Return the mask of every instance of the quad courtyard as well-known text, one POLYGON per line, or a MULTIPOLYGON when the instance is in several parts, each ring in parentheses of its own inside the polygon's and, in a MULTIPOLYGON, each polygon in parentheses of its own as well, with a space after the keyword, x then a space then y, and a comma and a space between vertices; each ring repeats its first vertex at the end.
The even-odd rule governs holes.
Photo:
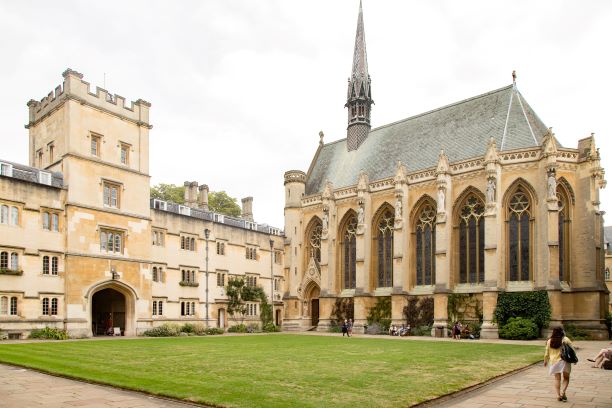
POLYGON ((0 394, 5 395, 1 406, 12 407, 32 406, 135 407, 174 407, 190 405, 231 407, 414 406, 509 407, 528 407, 535 406, 612 407, 611 371, 593 369, 587 359, 608 345, 607 341, 577 341, 580 362, 574 367, 566 404, 553 398, 552 380, 541 365, 544 341, 464 340, 359 335, 349 339, 338 334, 301 333, 297 334, 260 334, 167 338, 99 338, 91 340, 8 342, 0 343, 0 394))

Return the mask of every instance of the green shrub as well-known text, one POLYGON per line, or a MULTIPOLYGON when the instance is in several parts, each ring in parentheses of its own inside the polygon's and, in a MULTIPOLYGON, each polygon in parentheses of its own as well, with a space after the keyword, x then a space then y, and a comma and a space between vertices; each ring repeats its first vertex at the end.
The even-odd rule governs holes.
POLYGON ((162 325, 148 330, 143 333, 144 336, 153 337, 174 337, 178 336, 182 333, 187 336, 187 333, 181 331, 181 327, 176 324, 170 324, 166 323, 162 325))
POLYGON ((251 323, 247 325, 247 332, 250 333, 260 332, 261 330, 259 324, 255 323, 251 323))
POLYGON ((590 338, 589 332, 582 328, 580 328, 570 323, 566 323, 563 325, 566 336, 570 338, 572 340, 586 340, 590 338))
POLYGON ((494 315, 496 321, 500 327, 505 325, 512 317, 521 317, 529 319, 536 324, 539 329, 547 327, 551 316, 551 308, 546 291, 534 291, 532 292, 500 292, 498 296, 497 304, 494 315))
POLYGON ((367 333, 372 334, 387 334, 391 323, 391 297, 379 297, 375 306, 369 309, 367 319, 368 329, 367 333))
POLYGON ((407 306, 404 307, 403 314, 406 319, 406 324, 413 328, 417 328, 425 326, 431 327, 433 325, 434 317, 434 304, 433 297, 427 296, 428 297, 408 296, 407 299, 407 306))
POLYGON ((513 317, 508 320, 506 324, 500 327, 499 332, 499 337, 505 339, 524 340, 537 339, 539 330, 538 327, 531 319, 519 317, 513 317))
POLYGON ((421 326, 411 327, 411 329, 410 334, 414 336, 431 336, 431 334, 432 326, 426 325, 421 326))
POLYGON ((247 326, 243 324, 239 324, 234 326, 229 327, 227 331, 230 333, 246 333, 247 331, 247 326))
POLYGON ((190 323, 186 323, 181 327, 180 331, 184 333, 192 334, 196 334, 196 329, 195 325, 190 323))
POLYGON ((267 323, 263 328, 263 332, 280 332, 281 330, 281 328, 272 323, 267 323))
POLYGON ((35 329, 30 332, 29 338, 34 339, 42 339, 61 340, 65 340, 69 338, 68 334, 65 330, 54 328, 46 327, 42 329, 35 329))
POLYGON ((222 328, 216 328, 212 327, 212 328, 205 329, 204 334, 209 335, 220 335, 224 334, 224 329, 222 328))
MULTIPOLYGON (((341 327, 337 325, 332 325, 328 328, 328 332, 333 333, 340 333, 341 331, 341 327)), ((366 328, 367 330, 367 325, 366 328)))

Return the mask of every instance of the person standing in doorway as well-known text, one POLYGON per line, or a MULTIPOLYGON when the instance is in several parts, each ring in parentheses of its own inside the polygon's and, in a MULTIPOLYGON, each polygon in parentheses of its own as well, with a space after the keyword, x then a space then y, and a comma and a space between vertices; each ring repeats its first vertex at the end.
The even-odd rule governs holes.
POLYGON ((549 366, 549 375, 555 375, 555 388, 558 401, 567 401, 566 392, 570 380, 571 364, 565 361, 561 357, 561 348, 563 344, 571 345, 572 344, 569 338, 565 336, 563 328, 559 327, 555 327, 552 332, 551 337, 547 340, 544 358, 544 367, 549 366))
POLYGON ((350 337, 352 336, 353 326, 353 321, 349 317, 347 325, 347 329, 348 337, 350 337))

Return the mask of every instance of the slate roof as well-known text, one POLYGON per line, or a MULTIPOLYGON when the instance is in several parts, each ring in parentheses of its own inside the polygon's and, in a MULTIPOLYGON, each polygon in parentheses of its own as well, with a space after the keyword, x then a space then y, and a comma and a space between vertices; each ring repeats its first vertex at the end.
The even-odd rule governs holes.
POLYGON ((334 189, 357 184, 360 171, 366 171, 370 181, 393 177, 398 160, 411 172, 436 166, 440 150, 444 150, 451 163, 485 155, 490 137, 495 138, 498 150, 503 151, 539 146, 547 128, 519 92, 515 84, 371 130, 368 137, 357 150, 347 151, 345 139, 323 145, 316 155, 307 176, 306 195, 319 193, 323 190, 326 180, 332 181, 334 189))
MULTIPOLYGON (((2 175, 4 177, 8 177, 34 183, 41 184, 40 175, 40 170, 36 168, 0 159, 0 162, 10 164, 12 167, 12 176, 8 176, 2 175)), ((58 172, 43 171, 51 174, 51 187, 63 188, 63 173, 58 172)))

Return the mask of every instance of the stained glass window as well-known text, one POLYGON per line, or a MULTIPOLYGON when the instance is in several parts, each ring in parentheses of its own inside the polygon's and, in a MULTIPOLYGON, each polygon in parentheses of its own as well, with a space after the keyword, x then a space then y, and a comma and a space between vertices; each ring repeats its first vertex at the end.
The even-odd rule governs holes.
POLYGON ((460 211, 459 228, 459 283, 480 283, 484 282, 484 209, 484 202, 474 194, 470 194, 464 202, 460 211))
POLYGON ((356 286, 356 236, 357 220, 356 216, 352 215, 345 222, 341 233, 342 239, 341 246, 342 244, 342 283, 343 289, 354 289, 356 286))
POLYGON ((308 236, 308 259, 313 258, 318 262, 322 261, 321 260, 321 246, 322 226, 320 222, 318 222, 311 227, 310 232, 308 236))
POLYGON ((377 287, 392 287, 392 270, 393 248, 393 235, 394 213, 390 210, 386 209, 380 216, 376 224, 375 234, 377 234, 375 239, 377 242, 376 246, 377 254, 377 287))
POLYGON ((559 247, 558 251, 559 259, 559 280, 561 281, 570 282, 570 264, 569 260, 570 252, 570 231, 571 223, 569 215, 569 200, 566 193, 562 187, 558 186, 557 190, 558 206, 559 210, 558 215, 558 239, 559 247))
POLYGON ((508 276, 510 281, 526 281, 531 279, 531 260, 530 256, 531 234, 530 207, 530 202, 528 196, 520 186, 510 199, 508 210, 508 247, 509 251, 508 255, 508 276))
POLYGON ((417 216, 416 228, 415 232, 416 236, 416 277, 417 285, 431 285, 435 283, 435 233, 436 209, 433 204, 427 203, 422 207, 417 216))

